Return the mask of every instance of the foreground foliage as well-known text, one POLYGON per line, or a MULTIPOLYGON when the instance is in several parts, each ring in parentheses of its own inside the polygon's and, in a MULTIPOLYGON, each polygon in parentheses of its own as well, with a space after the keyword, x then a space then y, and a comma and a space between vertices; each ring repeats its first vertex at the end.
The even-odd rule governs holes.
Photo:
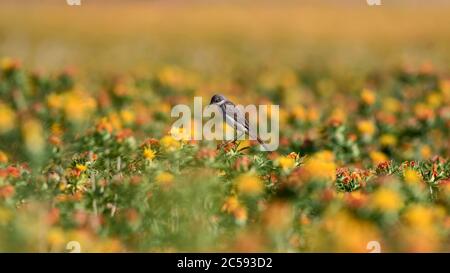
MULTIPOLYGON (((378 240, 382 251, 449 251, 450 215, 450 164, 449 157, 450 101, 450 82, 430 70, 407 71, 400 69, 376 91, 368 88, 354 90, 343 97, 329 84, 320 90, 309 90, 304 71, 289 70, 275 75, 255 75, 253 86, 260 96, 249 103, 275 103, 281 105, 281 142, 279 151, 268 153, 260 152, 248 141, 224 145, 203 141, 177 141, 171 135, 170 106, 179 103, 189 103, 194 93, 209 98, 210 93, 197 90, 207 83, 196 74, 169 66, 147 78, 122 77, 106 79, 99 89, 86 91, 69 70, 56 75, 40 75, 27 72, 17 60, 3 59, 0 77, 0 251, 65 251, 68 241, 79 241, 82 252, 95 251, 345 251, 368 252, 367 243, 378 240)), ((240 99, 231 95, 233 100, 243 103, 240 99)))

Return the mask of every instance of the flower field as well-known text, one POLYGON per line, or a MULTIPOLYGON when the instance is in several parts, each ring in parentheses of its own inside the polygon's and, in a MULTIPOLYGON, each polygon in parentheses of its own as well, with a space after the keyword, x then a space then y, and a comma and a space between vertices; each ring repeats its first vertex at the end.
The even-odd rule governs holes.
MULTIPOLYGON (((442 43, 430 48, 414 39, 405 59, 380 57, 402 55, 398 52, 406 43, 391 37, 383 44, 374 46, 393 50, 389 53, 370 47, 366 52, 338 49, 328 53, 314 45, 301 45, 303 49, 319 59, 298 55, 274 42, 258 46, 264 35, 249 38, 240 48, 235 43, 208 36, 184 37, 189 49, 199 40, 208 42, 221 59, 199 68, 194 60, 172 61, 166 56, 183 53, 183 45, 174 45, 159 54, 167 57, 156 60, 150 70, 96 70, 92 63, 47 70, 34 69, 26 55, 0 57, 0 252, 69 252, 68 242, 78 242, 82 252, 371 252, 374 240, 382 252, 450 252, 450 76, 448 41, 439 34, 450 32, 443 26, 431 34, 426 26, 418 29, 418 37, 426 42, 438 37, 442 43), (224 144, 216 141, 175 140, 170 111, 177 104, 193 104, 193 96, 202 96, 205 104, 218 91, 239 104, 280 104, 280 146, 275 152, 261 152, 251 141, 224 144), (274 61, 261 61, 273 48, 282 47, 285 55, 274 61), (224 67, 208 69, 224 60, 229 60, 224 67), (286 60, 296 57, 299 65, 293 65, 286 60)), ((81 42, 84 59, 94 58, 95 43, 81 42)), ((371 43, 371 39, 339 30, 346 40, 371 43)), ((327 25, 318 25, 315 34, 299 29, 320 43, 327 25)), ((132 48, 134 38, 126 24, 116 30, 130 39, 124 48, 132 48)), ((99 53, 99 68, 115 60, 99 53)), ((279 39, 295 48, 296 42, 280 35, 279 39)), ((7 33, 5 19, 0 19, 0 34, 7 33)), ((163 45, 174 38, 168 34, 157 41, 163 45)), ((191 23, 189 30, 212 31, 191 23)), ((243 19, 232 10, 227 14, 243 19)), ((17 27, 23 31, 36 25, 17 27)), ((148 23, 155 28, 162 28, 158 23, 148 23)), ((139 53, 122 50, 123 55, 139 53)), ((0 48, 0 53, 8 53, 5 46, 0 48)), ((255 29, 247 25, 246 34, 255 29)), ((390 34, 402 32, 401 26, 390 34)), ((375 32, 379 39, 384 33, 375 32)), ((93 23, 93 30, 101 28, 93 23)))

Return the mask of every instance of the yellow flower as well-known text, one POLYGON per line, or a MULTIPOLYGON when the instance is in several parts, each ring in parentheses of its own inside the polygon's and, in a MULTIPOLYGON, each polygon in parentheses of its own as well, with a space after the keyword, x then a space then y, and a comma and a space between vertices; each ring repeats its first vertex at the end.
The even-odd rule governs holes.
POLYGON ((22 134, 24 138, 25 145, 28 151, 33 154, 39 154, 43 151, 45 143, 44 135, 44 131, 41 124, 40 123, 37 119, 32 119, 25 121, 22 125, 22 134))
POLYGON ((422 180, 421 174, 416 171, 408 168, 404 170, 403 174, 405 182, 409 184, 417 184, 421 182, 422 180))
POLYGON ((362 120, 357 123, 357 128, 359 132, 365 136, 370 137, 375 133, 376 129, 376 128, 373 122, 369 120, 362 120))
POLYGON ((134 112, 130 110, 125 109, 120 112, 120 116, 124 124, 130 124, 134 123, 135 119, 135 114, 134 112))
POLYGON ((395 135, 389 134, 384 134, 380 137, 380 141, 379 139, 381 145, 387 147, 391 147, 396 145, 397 143, 397 137, 396 139, 395 135))
POLYGON ((0 163, 7 163, 8 161, 8 157, 6 153, 0 150, 0 163))
POLYGON ((401 104, 398 100, 394 98, 388 97, 383 100, 382 105, 383 110, 390 113, 395 113, 399 111, 401 106, 401 104))
POLYGON ((306 120, 306 112, 303 106, 298 105, 294 107, 291 112, 292 117, 296 120, 302 121, 306 120))
POLYGON ((264 185, 262 181, 255 175, 251 174, 242 174, 235 179, 235 183, 237 187, 238 192, 244 194, 253 195, 257 195, 263 193, 264 189, 264 185))
POLYGON ((84 92, 76 91, 71 91, 64 94, 64 112, 69 121, 76 123, 79 123, 87 120, 96 108, 96 100, 84 92))
POLYGON ((15 127, 16 119, 16 115, 14 111, 8 105, 1 102, 0 103, 0 134, 2 134, 6 133, 10 131, 15 127))
POLYGON ((432 151, 430 147, 431 146, 425 145, 420 149, 420 153, 422 157, 422 158, 427 159, 431 158, 432 154, 432 151))
POLYGON ((82 172, 87 170, 87 166, 82 164, 76 164, 75 168, 79 171, 82 172))
POLYGON ((334 161, 334 156, 331 151, 325 150, 314 154, 311 158, 307 159, 303 167, 305 177, 307 180, 316 179, 334 180, 336 176, 336 165, 334 161))
POLYGON ((381 241, 380 232, 374 224, 368 221, 359 219, 352 214, 344 210, 336 212, 327 211, 322 221, 320 229, 314 230, 310 237, 311 237, 311 244, 317 247, 329 249, 330 252, 368 252, 367 247, 368 242, 373 241, 381 241))
POLYGON ((4 71, 5 71, 19 67, 20 67, 20 62, 17 60, 7 57, 0 59, 0 68, 4 71))
POLYGON ((315 108, 309 108, 307 112, 307 120, 310 122, 314 122, 318 120, 320 116, 319 117, 319 113, 317 109, 315 108))
POLYGON ((148 160, 150 161, 154 159, 156 155, 156 154, 153 150, 149 148, 145 148, 143 152, 143 156, 148 160))
POLYGON ((443 221, 446 215, 445 208, 438 206, 431 207, 417 204, 415 204, 407 208, 407 209, 402 216, 405 225, 401 226, 399 234, 403 235, 399 238, 405 246, 407 251, 416 252, 431 252, 438 251, 441 243, 443 242, 440 237, 440 233, 438 227, 435 223, 439 223, 443 221))
POLYGON ((281 156, 276 159, 276 164, 280 166, 284 171, 286 171, 290 170, 295 167, 295 159, 291 157, 285 156, 281 156))
POLYGON ((222 211, 229 213, 231 213, 237 210, 240 206, 240 204, 237 197, 235 196, 229 196, 225 201, 222 207, 222 211))
POLYGON ((120 117, 116 112, 113 112, 108 115, 108 119, 114 130, 121 130, 122 128, 122 121, 120 117))
POLYGON ((381 163, 385 162, 389 160, 387 156, 383 153, 379 151, 371 151, 369 155, 374 165, 377 165, 381 163))
POLYGON ((408 224, 416 228, 423 228, 431 226, 433 223, 433 211, 431 208, 425 207, 426 206, 415 204, 417 205, 413 205, 407 209, 403 215, 403 217, 408 224))
POLYGON ((345 111, 341 108, 335 108, 332 112, 329 119, 332 120, 340 122, 344 122, 347 118, 347 115, 345 111))
POLYGON ((369 105, 373 105, 375 103, 376 99, 375 93, 371 90, 367 89, 363 89, 362 93, 361 94, 361 100, 362 100, 364 104, 369 105))
POLYGON ((57 136, 61 136, 63 133, 64 132, 61 124, 59 123, 53 123, 51 126, 51 130, 52 134, 57 136))
POLYGON ((158 174, 155 179, 157 184, 161 185, 162 186, 168 186, 172 184, 174 179, 174 177, 171 173, 167 172, 162 172, 158 174))
POLYGON ((165 136, 160 140, 161 147, 162 146, 165 150, 172 151, 179 149, 181 147, 181 143, 169 135, 165 136))
POLYGON ((48 107, 52 110, 57 111, 62 111, 70 122, 79 123, 87 120, 96 108, 97 104, 95 99, 90 96, 85 92, 74 90, 68 91, 58 94, 53 93, 48 95, 46 99, 48 107))
POLYGON ((67 187, 67 183, 65 182, 60 182, 58 186, 58 187, 60 191, 64 191, 67 187))
POLYGON ((0 66, 2 70, 6 70, 10 67, 12 63, 12 59, 8 57, 5 57, 0 60, 0 66))
POLYGON ((47 235, 47 242, 51 249, 56 250, 58 250, 62 248, 66 242, 65 235, 62 229, 60 228, 51 228, 47 235))
POLYGON ((319 152, 318 152, 314 154, 314 158, 319 159, 317 160, 330 161, 334 161, 334 155, 332 151, 328 150, 324 150, 319 152))
POLYGON ((386 188, 381 188, 374 192, 371 198, 371 203, 372 207, 383 212, 392 212, 396 211, 402 207, 403 205, 403 199, 401 195, 392 189, 386 188))
POLYGON ((443 99, 441 94, 437 92, 432 92, 427 98, 427 102, 430 107, 434 109, 435 109, 441 105, 443 101, 443 99))
POLYGON ((52 93, 48 95, 46 101, 47 99, 47 104, 50 109, 57 110, 62 109, 62 108, 64 105, 64 98, 62 95, 54 93, 52 93))

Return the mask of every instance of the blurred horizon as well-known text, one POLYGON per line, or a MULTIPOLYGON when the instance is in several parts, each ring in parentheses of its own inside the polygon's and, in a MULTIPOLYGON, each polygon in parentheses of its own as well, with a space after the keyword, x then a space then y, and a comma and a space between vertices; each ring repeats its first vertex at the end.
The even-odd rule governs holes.
POLYGON ((415 66, 425 62, 432 62, 438 70, 448 71, 449 63, 450 25, 448 21, 450 6, 444 1, 427 1, 426 5, 421 1, 383 1, 381 6, 371 7, 363 0, 352 0, 335 3, 331 1, 240 1, 148 1, 82 1, 82 6, 74 7, 68 6, 65 0, 48 0, 37 3, 33 1, 0 1, 0 55, 20 59, 28 68, 52 72, 71 65, 88 72, 147 71, 166 65, 174 65, 189 68, 205 74, 229 73, 236 68, 231 60, 252 55, 251 63, 238 61, 249 69, 257 69, 269 66, 303 66, 316 59, 318 63, 333 62, 351 69, 359 69, 357 62, 363 59, 366 66, 380 67, 398 63, 415 66))

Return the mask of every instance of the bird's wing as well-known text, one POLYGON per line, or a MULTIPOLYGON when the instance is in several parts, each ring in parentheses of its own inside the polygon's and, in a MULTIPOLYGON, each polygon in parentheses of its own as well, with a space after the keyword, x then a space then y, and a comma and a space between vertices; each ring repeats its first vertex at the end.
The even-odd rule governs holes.
POLYGON ((233 126, 236 124, 234 124, 236 121, 238 125, 242 125, 247 132, 249 129, 249 124, 247 119, 246 118, 244 113, 231 102, 227 101, 222 105, 221 106, 224 113, 225 117, 224 117, 229 124, 233 126))
POLYGON ((249 123, 245 116, 245 114, 231 102, 230 101, 226 101, 225 103, 220 106, 224 114, 224 118, 228 124, 246 133, 252 138, 256 139, 264 148, 266 151, 269 150, 268 146, 258 137, 257 133, 250 130, 249 123))

